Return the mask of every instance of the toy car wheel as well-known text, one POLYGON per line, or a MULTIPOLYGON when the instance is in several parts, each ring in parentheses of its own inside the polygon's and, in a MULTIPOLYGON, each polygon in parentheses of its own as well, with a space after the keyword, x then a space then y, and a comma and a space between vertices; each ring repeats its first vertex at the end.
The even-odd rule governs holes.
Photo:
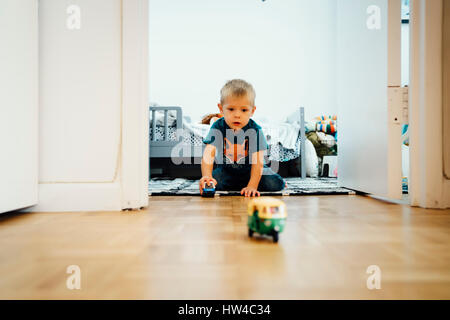
POLYGON ((276 231, 274 231, 273 236, 273 242, 276 243, 278 242, 279 238, 279 233, 276 231))
POLYGON ((253 230, 249 228, 248 231, 248 236, 251 237, 253 236, 254 231, 253 230))

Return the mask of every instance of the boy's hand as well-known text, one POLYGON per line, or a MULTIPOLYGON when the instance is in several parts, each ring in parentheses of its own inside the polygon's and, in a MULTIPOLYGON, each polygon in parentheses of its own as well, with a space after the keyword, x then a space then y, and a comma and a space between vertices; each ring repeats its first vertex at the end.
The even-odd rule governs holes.
POLYGON ((245 197, 260 196, 260 192, 256 190, 258 189, 256 188, 251 186, 247 186, 241 190, 241 195, 244 195, 245 197))
POLYGON ((204 193, 203 192, 203 189, 209 184, 213 184, 215 188, 216 184, 217 186, 217 182, 213 177, 207 176, 205 176, 200 179, 199 184, 200 194, 204 193))

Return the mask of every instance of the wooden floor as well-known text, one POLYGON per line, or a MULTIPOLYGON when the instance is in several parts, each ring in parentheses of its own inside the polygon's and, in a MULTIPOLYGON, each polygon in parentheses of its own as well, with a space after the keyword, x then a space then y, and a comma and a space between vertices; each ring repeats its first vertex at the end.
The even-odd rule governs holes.
POLYGON ((347 299, 450 299, 450 211, 422 209, 388 203, 361 196, 299 196, 283 198, 288 208, 288 222, 278 244, 273 244, 269 238, 247 238, 246 211, 248 199, 240 197, 223 197, 212 199, 203 199, 199 197, 151 197, 149 209, 127 212, 24 213, 0 215, 0 299, 347 299), (69 265, 79 265, 81 272, 81 290, 69 290, 66 286, 69 265), (366 285, 369 275, 366 271, 369 265, 378 265, 381 271, 381 289, 369 290, 366 285))

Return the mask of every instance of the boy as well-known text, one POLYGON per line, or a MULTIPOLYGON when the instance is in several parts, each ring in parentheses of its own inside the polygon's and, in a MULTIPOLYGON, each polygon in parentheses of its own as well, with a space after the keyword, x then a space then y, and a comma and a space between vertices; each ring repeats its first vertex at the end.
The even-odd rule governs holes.
POLYGON ((199 183, 200 193, 203 193, 203 188, 212 182, 217 190, 240 190, 243 196, 260 196, 258 189, 262 191, 278 191, 284 189, 285 183, 283 179, 264 164, 264 152, 268 148, 266 140, 260 126, 251 119, 256 109, 254 104, 255 98, 255 92, 251 84, 239 79, 235 79, 227 82, 221 90, 221 100, 218 105, 220 112, 223 116, 214 122, 207 136, 203 141, 206 145, 201 163, 202 177, 199 183), (213 170, 215 156, 217 160, 217 168, 213 170))

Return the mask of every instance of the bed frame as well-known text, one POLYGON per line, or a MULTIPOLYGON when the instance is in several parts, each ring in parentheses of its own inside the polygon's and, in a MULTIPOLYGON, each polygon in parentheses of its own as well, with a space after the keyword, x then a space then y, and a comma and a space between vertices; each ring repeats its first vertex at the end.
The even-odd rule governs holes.
MULTIPOLYGON (((168 131, 168 112, 172 110, 176 112, 176 129, 182 129, 183 125, 182 108, 178 106, 153 106, 149 108, 152 121, 150 127, 152 138, 149 144, 149 150, 150 162, 152 158, 171 158, 171 153, 174 146, 180 143, 179 141, 170 141, 168 131), (164 130, 163 132, 164 140, 160 141, 156 141, 156 125, 155 116, 156 112, 164 112, 164 130)), ((300 170, 302 179, 306 179, 305 143, 306 134, 305 133, 304 107, 299 108, 300 118, 300 133, 301 137, 300 146, 300 170)), ((195 164, 201 164, 201 160, 203 152, 205 146, 200 147, 188 146, 191 150, 191 154, 195 164)), ((183 160, 190 161, 192 157, 188 157, 183 160)))

